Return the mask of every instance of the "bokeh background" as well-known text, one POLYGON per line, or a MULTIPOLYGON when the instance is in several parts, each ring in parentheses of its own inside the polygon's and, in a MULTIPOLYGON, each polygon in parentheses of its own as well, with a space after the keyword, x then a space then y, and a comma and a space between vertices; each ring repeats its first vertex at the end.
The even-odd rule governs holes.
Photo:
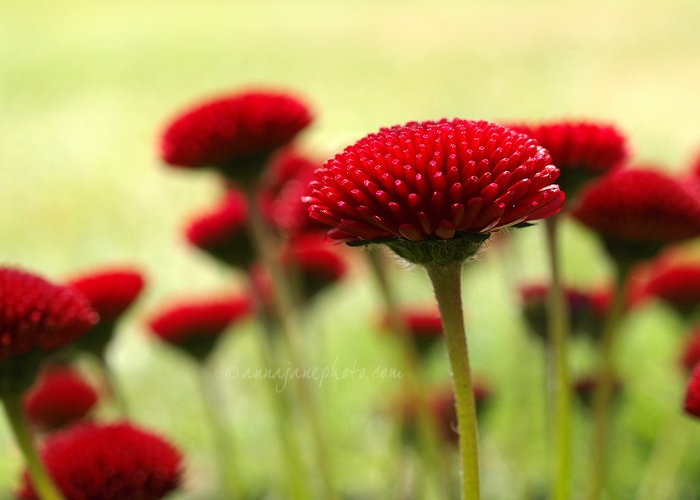
MULTIPOLYGON (((156 157, 157 136, 165 120, 199 98, 257 84, 291 89, 307 97, 318 117, 302 138, 303 149, 322 159, 378 127, 414 120, 453 117, 497 120, 529 120, 569 117, 611 120, 629 133, 638 159, 679 172, 700 147, 700 3, 694 0, 583 1, 563 0, 510 1, 316 0, 4 0, 0 5, 0 260, 61 279, 105 263, 133 263, 148 272, 148 292, 126 320, 110 355, 135 420, 172 438, 189 457, 188 498, 208 498, 214 470, 212 437, 209 433, 193 367, 176 352, 147 340, 143 323, 149 312, 170 298, 242 287, 241 277, 184 245, 181 228, 191 215, 206 208, 221 190, 213 175, 169 170, 156 157)), ((488 498, 525 498, 541 486, 546 470, 541 347, 527 337, 517 307, 517 284, 547 275, 540 226, 515 234, 508 254, 495 248, 467 270, 464 296, 474 371, 492 382, 496 399, 482 430, 486 494, 488 498)), ((611 466, 619 498, 633 498, 640 485, 656 434, 667 431, 679 448, 676 479, 669 479, 668 499, 690 494, 700 472, 700 431, 679 415, 684 381, 675 366, 681 324, 659 305, 652 305, 635 314, 624 326, 619 357, 627 395, 618 417, 617 454, 611 466)), ((345 379, 325 382, 319 393, 338 472, 345 490, 358 494, 385 491, 395 461, 389 422, 381 415, 396 381, 345 379)), ((318 366, 398 367, 394 345, 375 333, 379 298, 365 269, 359 264, 350 280, 320 298, 310 317, 309 358, 318 366), (323 339, 324 350, 314 350, 314 335, 323 339)), ((226 380, 226 369, 259 366, 258 326, 251 324, 228 336, 217 356, 218 379, 250 484, 277 484, 282 465, 263 380, 226 380)), ((588 285, 605 281, 609 268, 592 236, 571 224, 565 227, 564 271, 572 283, 588 285)), ((15 484, 21 461, 4 422, 0 420, 0 492, 6 496, 15 484)), ((422 272, 394 272, 402 300, 430 300, 431 291, 422 272)), ((588 453, 585 425, 578 426, 576 463, 583 471, 588 453)), ((574 367, 584 371, 591 358, 585 346, 576 346, 574 367)), ((436 380, 448 376, 446 360, 438 355, 429 371, 436 380)))

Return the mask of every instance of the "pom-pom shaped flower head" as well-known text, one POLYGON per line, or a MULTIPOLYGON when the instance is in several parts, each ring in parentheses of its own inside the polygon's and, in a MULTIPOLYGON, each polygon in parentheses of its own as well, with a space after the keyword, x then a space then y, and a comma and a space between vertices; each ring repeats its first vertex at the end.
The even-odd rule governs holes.
POLYGON ((318 234, 308 234, 291 240, 283 252, 282 261, 289 274, 297 278, 298 284, 304 301, 309 302, 323 290, 336 283, 346 276, 348 269, 347 261, 340 251, 325 244, 318 234))
POLYGON ((293 151, 288 150, 277 156, 270 164, 267 170, 259 197, 262 212, 275 228, 294 237, 302 233, 313 231, 324 231, 328 229, 326 225, 310 217, 307 208, 302 199, 308 192, 309 183, 315 178, 314 172, 320 167, 320 163, 293 151))
MULTIPOLYGON (((439 311, 436 307, 430 308, 418 308, 414 307, 410 308, 405 307, 398 312, 398 320, 401 326, 408 336, 413 344, 419 356, 423 359, 427 358, 435 346, 444 340, 444 335, 442 322, 439 311)), ((391 317, 384 317, 384 326, 389 327, 391 323, 391 317)))
POLYGON ((687 336, 683 349, 681 359, 681 363, 687 371, 691 371, 700 361, 700 325, 696 325, 687 336))
POLYGON ((98 395, 95 389, 75 370, 66 366, 52 366, 41 372, 40 376, 24 397, 24 410, 31 423, 44 432, 52 432, 73 423, 86 417, 98 401, 98 395))
POLYGON ((700 364, 696 364, 692 371, 687 387, 684 409, 686 413, 697 418, 700 418, 700 364))
POLYGON ((317 172, 317 180, 311 183, 312 195, 306 198, 311 217, 336 227, 328 232, 329 238, 357 243, 384 242, 403 258, 418 264, 462 262, 473 255, 492 232, 524 221, 544 218, 559 212, 564 202, 564 195, 554 183, 560 171, 552 165, 550 155, 531 138, 496 124, 455 119, 451 121, 416 122, 381 130, 364 138, 329 160, 317 172))
POLYGON ((40 362, 44 354, 73 343, 89 330, 98 320, 98 316, 82 293, 75 288, 53 284, 38 276, 20 270, 9 268, 0 268, 0 396, 21 393, 32 383, 40 362))
POLYGON ((132 304, 142 291, 145 283, 144 277, 140 272, 130 268, 109 268, 85 274, 71 280, 69 284, 82 292, 99 315, 99 322, 85 335, 79 339, 75 345, 79 349, 93 354, 103 359, 108 345, 113 337, 116 325, 121 316, 132 304))
POLYGON ((237 190, 229 189, 223 200, 210 212, 192 221, 186 230, 187 240, 193 245, 206 252, 215 258, 231 266, 246 269, 253 261, 255 253, 247 231, 248 217, 248 205, 245 195, 237 190))
MULTIPOLYGON (((520 288, 522 309, 530 330, 539 338, 546 341, 548 337, 547 303, 550 290, 547 285, 534 284, 520 288)), ((585 333, 595 336, 598 327, 593 303, 589 294, 568 286, 564 291, 570 313, 572 333, 585 333)))
POLYGON ((306 105, 297 98, 285 93, 266 91, 249 91, 208 101, 179 115, 165 128, 160 145, 162 159, 172 166, 189 168, 210 167, 218 169, 227 179, 248 187, 258 178, 271 155, 288 143, 311 122, 312 116, 306 105))
POLYGON ((660 262, 655 268, 652 275, 647 284, 647 293, 659 298, 669 305, 683 317, 690 318, 700 305, 700 263, 689 263, 667 264, 660 262))
MULTIPOLYGON (((181 455, 173 446, 157 435, 144 431, 128 423, 116 423, 108 425, 82 424, 55 434, 45 442, 41 455, 49 473, 67 500, 159 500, 180 486, 183 472, 183 460, 181 455)), ((17 497, 23 500, 36 500, 40 499, 26 471, 17 497)))
POLYGON ((632 169, 613 172, 589 186, 581 195, 572 215, 601 236, 608 252, 616 261, 628 267, 638 261, 653 258, 667 245, 700 236, 700 199, 695 198, 681 182, 658 171, 632 169))
POLYGON ((587 182, 621 165, 628 156, 628 148, 625 137, 618 129, 611 125, 592 122, 558 121, 533 125, 514 125, 510 127, 533 138, 542 146, 547 149, 552 159, 552 163, 560 169, 558 183, 569 199, 573 199, 580 187, 587 182))
POLYGON ((204 362, 213 351, 220 336, 233 325, 246 319, 252 315, 254 308, 253 300, 247 296, 234 297, 214 300, 205 300, 182 302, 177 305, 165 309, 151 319, 148 325, 152 333, 164 341, 176 346, 193 357, 200 362, 204 362))

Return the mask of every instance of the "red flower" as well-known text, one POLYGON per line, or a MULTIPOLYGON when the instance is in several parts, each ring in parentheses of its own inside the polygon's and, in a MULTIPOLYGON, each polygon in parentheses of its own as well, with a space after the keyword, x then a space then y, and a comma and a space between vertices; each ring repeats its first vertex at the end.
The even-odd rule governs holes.
POLYGON ((653 269, 653 273, 647 285, 647 292, 651 295, 656 296, 667 302, 673 306, 682 310, 692 310, 700 304, 700 264, 685 263, 673 264, 668 264, 661 262, 653 269))
POLYGON ((248 268, 254 257, 254 249, 247 233, 248 207, 246 198, 239 190, 229 189, 226 195, 219 205, 212 211, 192 221, 186 230, 186 238, 193 245, 205 251, 215 258, 235 267, 248 268))
MULTIPOLYGON (((574 381, 573 386, 574 393, 584 406, 585 407, 590 409, 593 405, 594 395, 599 383, 599 379, 597 375, 589 375, 578 378, 574 381)), ((618 397, 620 396, 623 388, 621 381, 618 379, 613 380, 613 396, 618 397)))
POLYGON ((69 424, 84 418, 95 405, 98 399, 98 395, 94 388, 86 382, 80 374, 72 368, 61 366, 49 368, 44 372, 30 390, 25 393, 24 400, 24 406, 25 412, 31 422, 44 431, 52 431, 65 427, 69 424))
POLYGON ((44 351, 50 351, 74 342, 98 321, 98 316, 91 307, 87 299, 75 288, 52 284, 38 276, 12 268, 0 268, 0 362, 12 356, 28 353, 34 348, 44 351))
MULTIPOLYGON (((533 333, 543 339, 548 339, 547 303, 549 291, 549 286, 541 284, 533 284, 522 287, 520 291, 523 311, 526 319, 533 333)), ((586 293, 568 286, 565 291, 571 318, 571 327, 574 334, 582 331, 594 335, 596 326, 594 320, 593 305, 591 297, 586 293)))
POLYGON ((688 382, 684 408, 685 412, 692 416, 700 418, 700 364, 696 364, 692 371, 689 382, 688 382))
POLYGON ((208 101, 181 114, 168 125, 161 139, 161 157, 169 165, 185 167, 218 167, 235 180, 241 173, 245 178, 250 172, 244 172, 253 165, 257 174, 270 154, 290 141, 311 122, 312 116, 307 106, 293 96, 284 93, 263 91, 249 91, 208 101))
POLYGON ((348 273, 348 265, 339 251, 323 242, 317 234, 308 234, 291 240, 284 252, 283 263, 287 268, 300 274, 305 286, 305 291, 312 296, 326 286, 342 279, 348 273))
POLYGON ((315 178, 314 172, 322 165, 292 151, 286 151, 276 157, 269 167, 260 196, 260 202, 263 213, 280 231, 296 235, 303 232, 327 230, 327 226, 310 217, 306 206, 302 200, 303 196, 307 195, 309 183, 315 178))
POLYGON ((234 297, 215 300, 204 300, 184 302, 163 310, 149 321, 148 326, 155 335, 168 343, 176 345, 195 357, 199 359, 204 359, 210 354, 219 336, 235 323, 242 321, 250 317, 254 310, 253 300, 247 296, 234 297))
MULTIPOLYGON (((159 500, 180 486, 183 467, 183 457, 174 447, 157 435, 139 429, 128 423, 118 423, 109 425, 82 424, 54 435, 46 441, 41 454, 46 468, 67 500, 159 500)), ((39 496, 34 489, 29 475, 26 471, 23 476, 23 483, 16 496, 23 500, 38 500, 39 496)))
POLYGON ((536 140, 541 146, 547 149, 551 156, 553 164, 559 168, 561 172, 558 182, 564 191, 570 196, 579 188, 581 184, 620 165, 628 157, 628 149, 624 135, 612 125, 589 122, 577 122, 564 121, 530 125, 520 125, 508 126, 521 133, 524 133, 536 140))
POLYGON ((336 227, 327 233, 330 238, 344 240, 406 240, 418 242, 428 239, 448 240, 466 233, 489 233, 520 222, 548 217, 558 212, 564 204, 564 195, 554 183, 559 173, 546 150, 528 137, 496 124, 455 119, 451 121, 412 123, 381 130, 364 138, 329 160, 317 172, 317 180, 311 183, 312 196, 306 198, 311 217, 336 227))
POLYGON ((684 346, 681 361, 682 365, 689 371, 700 361, 700 326, 695 326, 688 335, 684 346))
POLYGON ((683 184, 663 173, 655 171, 630 169, 616 171, 593 184, 582 193, 577 207, 571 213, 581 222, 605 237, 635 243, 653 243, 661 245, 693 238, 700 235, 700 200, 693 198, 683 184))
MULTIPOLYGON (((431 308, 405 308, 399 311, 399 320, 401 324, 410 338, 417 352, 421 356, 427 356, 431 351, 434 345, 440 341, 443 337, 443 327, 441 317, 439 311, 435 306, 431 308)), ((384 327, 390 327, 390 318, 386 316, 383 323, 384 327)))
POLYGON ((144 286, 145 282, 142 274, 136 270, 115 268, 94 272, 71 280, 69 284, 81 291, 88 299, 100 317, 100 321, 111 322, 117 320, 139 295, 144 286))

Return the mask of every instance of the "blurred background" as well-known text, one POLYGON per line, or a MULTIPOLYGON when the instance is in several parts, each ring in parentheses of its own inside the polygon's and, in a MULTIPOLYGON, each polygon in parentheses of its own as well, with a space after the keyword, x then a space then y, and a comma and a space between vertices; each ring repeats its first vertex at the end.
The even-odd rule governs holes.
MULTIPOLYGON (((188 455, 188 498, 206 498, 213 471, 213 444, 191 364, 178 354, 145 338, 144 317, 168 298, 242 288, 242 278, 184 244, 183 224, 219 196, 220 186, 212 174, 168 170, 158 162, 156 145, 163 123, 189 104, 226 91, 259 85, 290 89, 307 98, 318 118, 302 138, 302 149, 321 160, 379 126, 446 117, 511 121, 573 117, 613 121, 629 134, 638 160, 676 171, 683 170, 700 147, 700 3, 694 0, 471 2, 460 1, 196 0, 3 0, 0 7, 0 260, 59 280, 103 264, 131 263, 148 273, 148 291, 124 323, 110 354, 135 420, 170 437, 188 455)), ((508 260, 496 248, 466 270, 464 296, 474 371, 489 380, 494 390, 494 407, 482 430, 486 497, 526 498, 542 484, 546 473, 541 346, 527 337, 518 311, 517 285, 547 276, 541 226, 514 235, 508 260)), ((650 305, 626 322, 621 348, 621 365, 627 396, 620 414, 619 458, 612 463, 621 498, 632 498, 642 477, 653 437, 679 413, 684 385, 676 364, 680 322, 661 306, 650 305)), ((395 380, 328 380, 321 389, 322 407, 343 488, 358 495, 383 490, 393 462, 389 424, 382 416, 395 380)), ((308 352, 317 366, 397 367, 395 348, 376 333, 378 294, 359 257, 353 276, 318 300, 310 318, 326 342, 323 352, 308 352)), ((220 386, 251 484, 274 482, 282 466, 262 380, 226 380, 226 369, 259 366, 258 326, 251 324, 227 338, 217 356, 220 386)), ((609 268, 594 238, 573 224, 565 226, 564 271, 570 282, 584 286, 605 281, 609 268)), ((16 483, 21 462, 3 419, 0 423, 0 492, 7 494, 16 483)), ((403 301, 430 301, 432 293, 422 272, 394 272, 403 301)), ((700 454, 690 452, 682 460, 678 489, 700 478, 700 454)), ((437 356, 429 371, 437 381, 448 376, 445 356, 437 356)), ((577 464, 582 471, 588 454, 584 427, 577 440, 577 464)), ((585 347, 575 353, 574 367, 584 367, 589 359, 585 347)), ((700 450, 700 424, 684 445, 700 450)))

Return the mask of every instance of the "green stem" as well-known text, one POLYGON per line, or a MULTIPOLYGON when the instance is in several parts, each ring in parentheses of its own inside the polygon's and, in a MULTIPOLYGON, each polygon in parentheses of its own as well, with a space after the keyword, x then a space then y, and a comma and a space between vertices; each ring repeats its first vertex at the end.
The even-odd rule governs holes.
POLYGON ((554 384, 548 384, 554 394, 550 394, 550 400, 553 399, 555 444, 555 472, 552 478, 553 499, 564 500, 571 497, 572 450, 572 393, 568 361, 568 342, 571 326, 570 313, 562 281, 560 266, 560 254, 558 246, 558 238, 559 216, 554 216, 545 221, 547 241, 551 272, 551 283, 547 305, 549 336, 548 340, 552 366, 548 374, 554 377, 554 384))
POLYGON ((210 379, 207 367, 204 363, 198 363, 199 376, 201 391, 205 401, 205 407, 214 438, 218 456, 218 463, 221 483, 227 499, 242 499, 246 497, 241 478, 240 465, 230 434, 227 430, 220 407, 220 403, 210 379))
POLYGON ((37 452, 23 412, 21 393, 12 395, 4 395, 3 401, 8 418, 13 432, 19 446, 26 460, 33 487, 41 500, 64 500, 63 496, 46 470, 37 452))
POLYGON ((402 359, 406 375, 405 382, 407 390, 418 402, 419 417, 418 421, 424 444, 424 457, 428 464, 428 468, 439 478, 441 489, 447 499, 451 494, 449 464, 447 460, 447 454, 439 435, 438 425, 434 414, 429 411, 426 396, 428 392, 419 375, 419 356, 400 318, 400 312, 386 272, 386 263, 381 248, 369 248, 367 253, 370 264, 378 284, 385 305, 391 331, 400 344, 402 359))
POLYGON ((610 407, 613 394, 615 377, 614 360, 614 345, 615 335, 622 320, 625 308, 626 284, 631 265, 618 263, 616 285, 613 299, 601 335, 600 343, 601 365, 598 376, 598 383, 594 394, 593 407, 593 432, 592 467, 589 482, 589 499, 597 500, 601 497, 607 465, 606 461, 610 407))
POLYGON ((113 402, 119 413, 121 413, 124 417, 128 416, 128 407, 120 385, 117 381, 113 371, 104 356, 98 356, 96 359, 100 372, 113 402))
MULTIPOLYGON (((266 378, 273 404, 277 429, 283 448, 286 464, 290 498, 302 500, 310 497, 312 489, 309 483, 305 465, 302 460, 302 455, 297 440, 297 435, 293 424, 294 420, 290 405, 283 391, 278 390, 278 381, 272 376, 266 378)), ((275 325, 269 320, 262 319, 266 330, 264 336, 263 356, 267 372, 273 373, 281 364, 277 358, 274 340, 276 336, 275 325)))
MULTIPOLYGON (((249 230, 258 255, 264 267, 270 272, 273 284, 273 297, 275 304, 275 310, 278 316, 280 329, 287 348, 288 355, 293 365, 299 370, 303 370, 306 365, 300 343, 301 339, 300 322, 296 310, 293 306, 293 299, 277 246, 271 239, 267 230, 266 225, 257 205, 257 200, 253 192, 248 192, 248 204, 250 216, 249 230)), ((323 497, 330 500, 337 498, 333 485, 332 466, 326 446, 316 404, 310 384, 309 379, 298 376, 296 386, 302 407, 311 430, 312 444, 316 457, 316 463, 321 478, 324 491, 323 497)))
POLYGON ((432 283, 442 319, 452 371, 460 436, 460 454, 462 470, 462 499, 478 500, 480 496, 478 450, 478 437, 475 400, 472 386, 461 296, 461 262, 442 265, 429 264, 425 266, 432 283))

